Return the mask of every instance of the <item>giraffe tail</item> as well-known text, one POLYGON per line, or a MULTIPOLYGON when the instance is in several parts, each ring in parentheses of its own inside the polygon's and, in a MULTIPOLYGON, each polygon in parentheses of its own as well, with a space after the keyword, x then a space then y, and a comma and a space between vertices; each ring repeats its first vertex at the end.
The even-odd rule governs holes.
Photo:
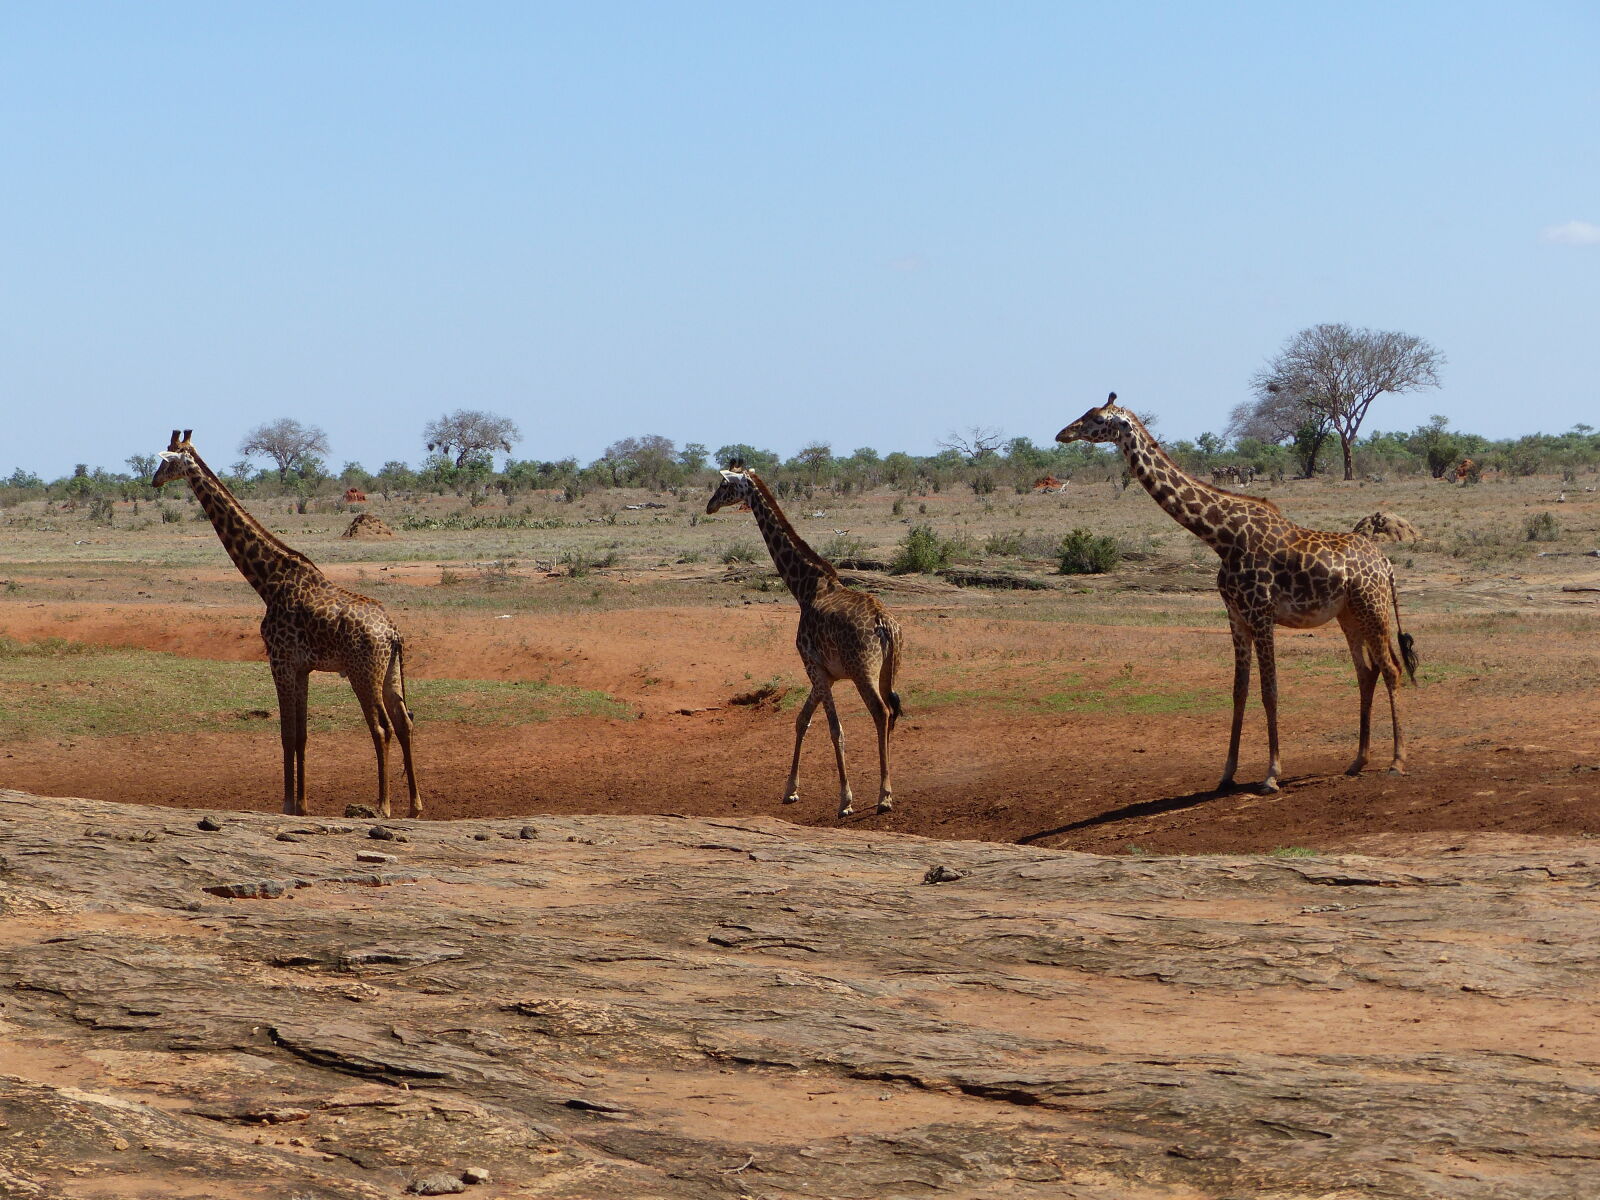
POLYGON ((393 652, 392 663, 395 679, 396 689, 408 718, 415 722, 414 712, 410 708, 406 693, 403 664, 403 641, 397 636, 393 643, 393 652))
POLYGON ((1398 603, 1397 585, 1391 572, 1391 597, 1396 625, 1398 646, 1401 659, 1411 683, 1416 685, 1415 672, 1420 660, 1414 646, 1413 638, 1403 631, 1398 603))
POLYGON ((893 687, 899 664, 899 630, 887 622, 880 621, 876 629, 882 648, 882 665, 880 669, 879 689, 889 709, 889 727, 891 731, 903 712, 902 699, 893 687))

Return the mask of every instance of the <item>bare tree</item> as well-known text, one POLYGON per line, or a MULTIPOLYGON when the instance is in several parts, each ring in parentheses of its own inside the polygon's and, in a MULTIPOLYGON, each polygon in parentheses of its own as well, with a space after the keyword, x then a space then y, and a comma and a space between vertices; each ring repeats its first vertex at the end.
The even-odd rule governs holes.
POLYGON ((1311 415, 1322 417, 1340 440, 1346 481, 1354 478, 1352 447, 1370 405, 1380 395, 1438 386, 1443 356, 1427 341, 1406 333, 1357 329, 1341 323, 1312 326, 1291 337, 1280 352, 1251 380, 1259 396, 1276 394, 1301 402, 1311 415))
POLYGON ((963 431, 952 431, 936 443, 943 449, 952 450, 974 463, 995 456, 1004 440, 1004 435, 998 427, 986 426, 972 426, 963 431))
POLYGON ((454 456, 454 465, 461 468, 474 459, 489 459, 496 450, 510 453, 512 445, 523 437, 515 422, 508 418, 480 410, 457 409, 428 424, 422 432, 428 451, 454 456))
POLYGON ((1303 393, 1291 390, 1275 381, 1256 384, 1257 398, 1237 404, 1231 411, 1226 433, 1230 439, 1253 439, 1270 444, 1291 443, 1303 477, 1310 478, 1314 476, 1323 445, 1332 432, 1332 425, 1326 413, 1312 408, 1303 393))
POLYGON ((313 455, 328 453, 327 434, 317 426, 305 426, 290 418, 282 418, 253 429, 240 444, 239 451, 242 455, 261 455, 273 459, 277 466, 281 480, 286 482, 291 471, 307 464, 313 455))

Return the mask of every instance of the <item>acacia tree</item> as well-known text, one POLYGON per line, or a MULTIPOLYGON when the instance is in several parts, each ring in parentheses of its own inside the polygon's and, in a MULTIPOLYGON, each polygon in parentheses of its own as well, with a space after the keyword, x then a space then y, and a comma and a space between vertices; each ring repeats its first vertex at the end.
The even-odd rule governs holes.
POLYGON ((653 490, 659 490, 668 485, 676 471, 676 448, 673 441, 661 435, 646 435, 621 439, 607 447, 599 462, 611 472, 613 486, 621 486, 625 480, 638 482, 653 490))
POLYGON ((1312 478, 1324 444, 1333 431, 1327 414, 1312 409, 1303 394, 1291 391, 1272 381, 1258 386, 1256 399, 1237 404, 1231 412, 1225 435, 1236 442, 1252 440, 1274 445, 1289 442, 1303 478, 1312 478))
POLYGON ((422 432, 428 451, 454 457, 454 465, 460 469, 475 461, 488 465, 495 450, 510 453, 514 443, 521 440, 520 430, 512 419, 480 410, 458 409, 429 423, 422 432))
POLYGON ((1438 386, 1443 356, 1425 339, 1399 332, 1358 329, 1342 323, 1312 326, 1294 335, 1252 381, 1258 395, 1282 394, 1303 405, 1311 416, 1325 420, 1329 429, 1339 437, 1346 481, 1354 478, 1352 448, 1368 410, 1377 396, 1438 386))
POLYGON ((258 455, 269 457, 276 463, 281 481, 287 482, 291 471, 310 465, 313 456, 328 453, 327 434, 320 427, 303 425, 292 418, 282 418, 276 421, 264 424, 251 431, 240 444, 238 452, 245 456, 258 455))

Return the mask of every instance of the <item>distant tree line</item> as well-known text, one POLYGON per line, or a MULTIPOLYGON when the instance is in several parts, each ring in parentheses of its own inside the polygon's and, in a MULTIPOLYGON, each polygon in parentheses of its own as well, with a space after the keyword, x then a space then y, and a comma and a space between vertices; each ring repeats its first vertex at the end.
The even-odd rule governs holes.
MULTIPOLYGON (((218 473, 241 495, 329 495, 352 486, 365 492, 460 495, 479 505, 494 497, 546 489, 569 501, 600 488, 637 488, 658 491, 709 486, 715 467, 738 458, 766 477, 780 496, 824 490, 837 495, 886 487, 913 494, 964 486, 983 496, 1004 490, 1025 493, 1046 477, 1077 483, 1126 480, 1122 458, 1113 448, 1080 443, 1040 446, 1024 435, 1007 439, 997 427, 977 426, 947 435, 936 454, 925 456, 863 447, 838 455, 828 441, 812 441, 785 459, 775 451, 737 442, 709 450, 703 443, 678 444, 659 434, 623 437, 586 465, 571 457, 553 460, 514 457, 523 434, 513 420, 495 413, 460 408, 426 424, 421 440, 428 453, 417 466, 393 460, 372 471, 351 460, 335 472, 327 465, 328 437, 320 428, 284 417, 251 430, 237 448, 243 457, 218 473)), ((1182 468, 1199 475, 1243 466, 1268 479, 1309 477, 1337 468, 1344 478, 1428 475, 1476 481, 1484 471, 1516 475, 1558 472, 1568 479, 1600 469, 1600 434, 1584 423, 1564 433, 1495 440, 1451 428, 1447 416, 1437 414, 1413 430, 1360 432, 1374 401, 1386 394, 1438 387, 1443 356, 1425 340, 1408 334, 1323 323, 1298 332, 1251 378, 1252 398, 1235 407, 1225 430, 1165 445, 1182 468)), ((72 475, 47 481, 20 467, 0 482, 0 505, 41 497, 60 500, 147 498, 156 455, 128 456, 126 473, 78 464, 72 475)))
MULTIPOLYGON (((353 460, 332 471, 318 454, 305 453, 290 465, 257 466, 245 458, 217 470, 230 486, 243 496, 335 497, 349 487, 386 494, 455 494, 477 503, 545 489, 574 500, 601 488, 635 488, 652 491, 709 487, 716 467, 738 457, 762 474, 781 495, 850 494, 885 487, 913 495, 964 487, 980 495, 1026 492, 1046 476, 1079 485, 1123 479, 1123 459, 1106 447, 1039 445, 1027 436, 1012 437, 972 454, 949 446, 930 456, 862 447, 842 455, 822 440, 809 443, 787 458, 772 450, 738 442, 709 450, 702 443, 677 444, 662 435, 622 438, 587 465, 572 457, 554 460, 469 458, 458 466, 456 452, 435 451, 417 465, 391 460, 372 472, 353 460)), ((1446 416, 1437 415, 1410 431, 1372 431, 1351 442, 1350 459, 1354 477, 1452 477, 1464 458, 1480 471, 1515 475, 1558 473, 1569 479, 1600 470, 1600 432, 1583 423, 1566 432, 1496 440, 1452 428, 1446 416)), ((120 472, 79 463, 70 475, 47 480, 20 466, 0 479, 0 506, 27 500, 150 499, 155 456, 133 454, 120 472)), ((1249 466, 1260 479, 1304 477, 1309 463, 1300 443, 1207 433, 1165 444, 1182 468, 1203 478, 1222 467, 1249 466)), ((1344 472, 1342 447, 1330 436, 1317 451, 1311 473, 1344 472)))

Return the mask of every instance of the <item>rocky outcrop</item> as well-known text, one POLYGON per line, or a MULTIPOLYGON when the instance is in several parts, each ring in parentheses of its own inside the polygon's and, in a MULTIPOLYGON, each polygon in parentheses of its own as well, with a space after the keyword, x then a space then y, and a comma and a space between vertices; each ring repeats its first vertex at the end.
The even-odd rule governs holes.
POLYGON ((795 827, 775 819, 543 818, 455 823, 399 821, 374 862, 372 823, 226 813, 200 829, 194 813, 0 792, 0 1196, 365 1197, 418 1194, 576 1198, 895 1197, 1576 1197, 1600 1192, 1599 850, 1437 855, 1410 861, 1311 857, 1121 858, 795 827))

